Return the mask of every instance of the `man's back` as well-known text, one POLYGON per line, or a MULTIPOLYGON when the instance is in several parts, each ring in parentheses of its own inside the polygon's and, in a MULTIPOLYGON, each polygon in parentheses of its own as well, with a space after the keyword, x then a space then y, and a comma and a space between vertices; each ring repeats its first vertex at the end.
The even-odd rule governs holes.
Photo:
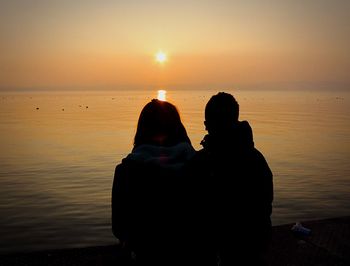
MULTIPOLYGON (((241 147, 242 142, 232 141, 229 137, 225 138, 221 137, 217 139, 207 137, 207 142, 204 148, 196 154, 191 163, 189 172, 191 172, 192 202, 195 202, 193 209, 194 220, 201 232, 207 232, 205 238, 215 243, 214 249, 218 249, 221 254, 221 260, 237 260, 238 256, 252 258, 253 254, 264 248, 269 238, 271 226, 271 217, 273 193, 272 173, 263 155, 251 145, 241 147)), ((198 235, 198 239, 205 236, 198 235)))
POLYGON ((252 130, 247 121, 238 122, 238 104, 231 94, 219 93, 209 100, 205 112, 206 119, 205 124, 209 134, 202 140, 203 149, 199 151, 188 166, 190 192, 188 193, 192 206, 190 215, 193 221, 193 228, 199 228, 193 230, 199 242, 203 242, 204 238, 200 232, 205 232, 207 238, 210 242, 210 248, 219 254, 221 265, 230 265, 238 261, 244 261, 240 264, 261 264, 258 260, 269 239, 271 227, 271 218, 273 195, 273 186, 272 173, 264 157, 254 146, 252 130))

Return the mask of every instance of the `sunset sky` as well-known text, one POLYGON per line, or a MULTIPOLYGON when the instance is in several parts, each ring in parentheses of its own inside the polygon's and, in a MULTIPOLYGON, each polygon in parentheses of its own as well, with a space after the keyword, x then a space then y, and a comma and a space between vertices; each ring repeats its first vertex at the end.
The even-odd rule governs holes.
POLYGON ((197 1, 191 0, 181 1, 79 1, 9 0, 0 2, 0 89, 33 88, 63 89, 90 88, 118 88, 123 89, 157 87, 174 88, 197 88, 226 87, 255 88, 350 88, 350 1, 343 0, 245 1, 197 1), (167 54, 168 60, 161 64, 155 61, 155 55, 160 49, 167 54))

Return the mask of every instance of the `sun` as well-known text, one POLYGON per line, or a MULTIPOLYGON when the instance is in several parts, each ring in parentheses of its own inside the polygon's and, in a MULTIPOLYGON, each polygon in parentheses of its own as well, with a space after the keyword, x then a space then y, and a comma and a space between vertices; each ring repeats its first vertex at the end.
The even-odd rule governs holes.
POLYGON ((167 61, 167 55, 162 51, 158 51, 155 56, 155 60, 160 63, 165 63, 163 62, 167 61))
POLYGON ((166 90, 158 90, 158 94, 157 99, 161 101, 166 101, 166 90))

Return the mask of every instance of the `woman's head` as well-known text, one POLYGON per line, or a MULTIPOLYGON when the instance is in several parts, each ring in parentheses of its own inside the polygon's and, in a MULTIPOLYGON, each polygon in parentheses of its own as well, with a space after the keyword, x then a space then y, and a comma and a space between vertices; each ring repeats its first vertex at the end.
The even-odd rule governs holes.
POLYGON ((161 101, 154 99, 146 105, 141 112, 138 122, 137 129, 134 140, 134 147, 144 144, 149 144, 167 146, 171 146, 177 144, 181 142, 186 142, 190 143, 190 139, 189 139, 185 128, 181 121, 180 116, 176 107, 172 104, 165 101, 161 101))

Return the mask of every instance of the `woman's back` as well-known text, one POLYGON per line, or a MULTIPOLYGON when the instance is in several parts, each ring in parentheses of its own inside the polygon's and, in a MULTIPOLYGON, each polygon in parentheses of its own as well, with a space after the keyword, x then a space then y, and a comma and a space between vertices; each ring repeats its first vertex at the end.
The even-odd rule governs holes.
POLYGON ((136 254, 137 265, 184 265, 183 260, 186 252, 181 252, 183 217, 181 209, 182 205, 180 191, 184 165, 193 156, 195 152, 188 138, 179 116, 173 106, 168 111, 169 103, 153 102, 146 106, 152 109, 141 113, 135 138, 135 146, 131 153, 116 167, 112 193, 112 225, 114 235, 129 246, 136 254), (148 127, 156 121, 161 123, 156 131, 154 127, 151 135, 148 127), (164 121, 174 112, 173 120, 164 121), (164 107, 168 112, 161 112, 164 107), (171 134, 167 131, 171 128, 171 134))

